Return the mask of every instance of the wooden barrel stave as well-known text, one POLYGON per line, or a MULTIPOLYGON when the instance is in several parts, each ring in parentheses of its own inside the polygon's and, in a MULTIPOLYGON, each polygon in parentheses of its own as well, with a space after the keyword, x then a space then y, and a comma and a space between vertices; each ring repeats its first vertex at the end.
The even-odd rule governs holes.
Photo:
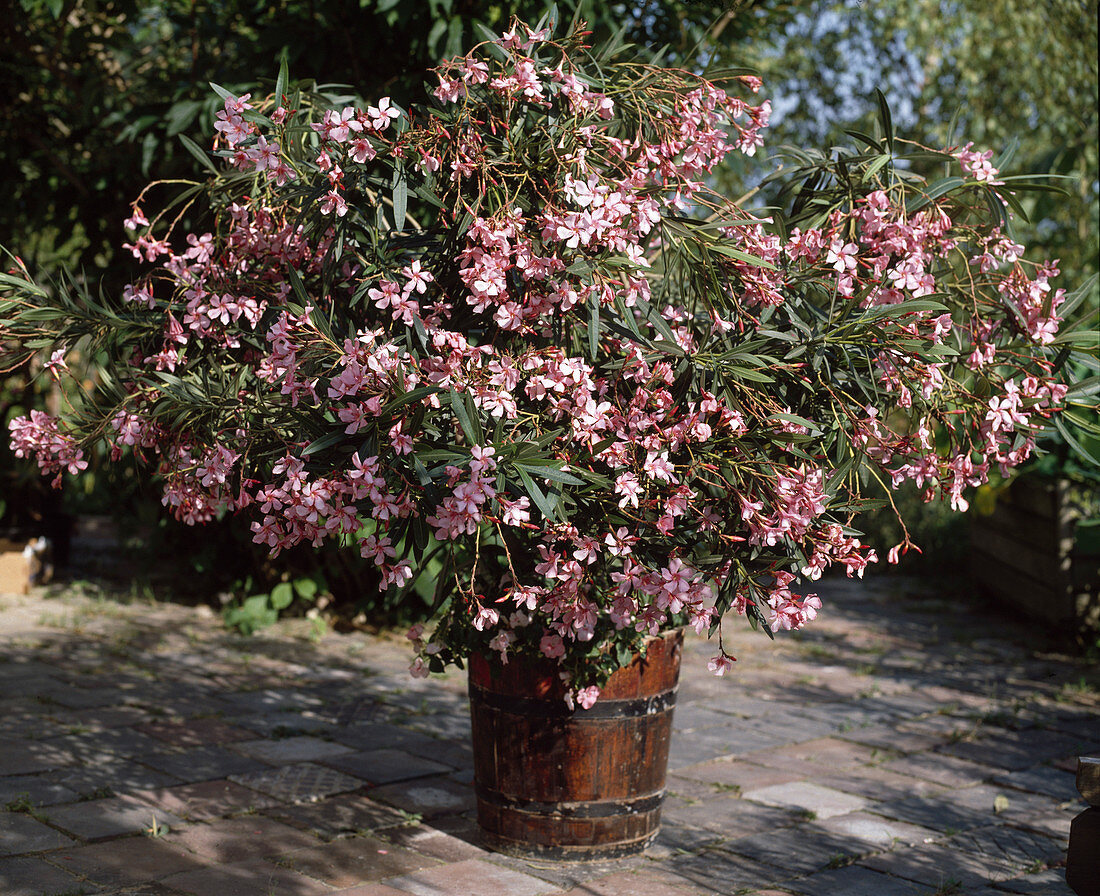
POLYGON ((479 823, 489 845, 507 853, 576 859, 603 858, 641 852, 657 835, 664 789, 682 637, 676 633, 651 642, 645 661, 637 660, 611 677, 594 709, 568 712, 562 699, 562 688, 552 664, 512 663, 496 670, 478 657, 470 663, 470 687, 479 823))

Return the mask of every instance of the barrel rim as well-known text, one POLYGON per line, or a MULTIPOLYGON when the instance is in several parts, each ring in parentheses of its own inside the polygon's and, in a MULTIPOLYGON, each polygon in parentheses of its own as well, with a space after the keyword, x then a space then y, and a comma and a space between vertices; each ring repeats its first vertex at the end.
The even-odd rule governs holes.
POLYGON ((486 707, 514 715, 528 717, 567 719, 575 723, 650 716, 670 712, 675 708, 678 687, 674 687, 649 697, 610 699, 600 699, 590 708, 571 708, 562 700, 551 700, 513 695, 485 689, 471 680, 468 685, 471 705, 486 707))

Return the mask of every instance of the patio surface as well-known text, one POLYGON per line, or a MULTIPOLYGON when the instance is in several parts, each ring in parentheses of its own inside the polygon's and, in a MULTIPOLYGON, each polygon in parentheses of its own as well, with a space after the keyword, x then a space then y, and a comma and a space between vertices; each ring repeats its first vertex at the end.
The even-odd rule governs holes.
POLYGON ((802 635, 769 640, 745 627, 726 636, 740 660, 724 680, 706 673, 707 643, 691 637, 686 646, 662 835, 646 856, 602 864, 534 864, 481 850, 474 821, 465 680, 460 672, 426 681, 408 677, 409 650, 401 638, 330 634, 311 639, 307 620, 291 621, 248 639, 228 634, 209 610, 168 604, 128 603, 76 589, 0 597, 0 893, 9 896, 94 893, 152 896, 410 896, 690 896, 743 894, 817 896, 1069 894, 1062 869, 1070 822, 1084 807, 1074 788, 1075 756, 1100 749, 1100 679, 1084 662, 1041 650, 1041 635, 1017 623, 992 620, 954 594, 966 585, 879 578, 875 583, 822 582, 823 613, 802 635))

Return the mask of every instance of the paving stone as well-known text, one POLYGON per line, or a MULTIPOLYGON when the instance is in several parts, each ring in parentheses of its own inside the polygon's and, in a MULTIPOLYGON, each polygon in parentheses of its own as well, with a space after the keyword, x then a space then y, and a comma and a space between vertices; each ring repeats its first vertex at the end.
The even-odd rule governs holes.
POLYGON ((390 842, 371 837, 353 837, 281 852, 278 857, 279 864, 324 882, 335 888, 349 887, 364 882, 405 875, 425 869, 441 866, 439 860, 405 849, 390 842))
POLYGON ((253 811, 279 805, 279 801, 275 798, 227 780, 218 780, 135 792, 131 796, 154 807, 166 810, 181 817, 196 821, 253 811))
POLYGON ((765 787, 799 780, 801 776, 794 772, 790 772, 736 759, 716 759, 681 768, 669 777, 668 789, 676 790, 675 781, 682 778, 717 786, 716 790, 723 787, 736 788, 740 791, 765 787))
POLYGON ((349 834, 371 833, 409 824, 409 816, 389 806, 377 802, 361 794, 343 794, 310 804, 296 805, 282 805, 268 810, 265 814, 284 819, 291 823, 308 829, 326 839, 349 834))
POLYGON ((216 719, 206 718, 183 721, 161 721, 135 726, 141 732, 180 749, 207 746, 213 744, 221 744, 251 739, 254 736, 252 732, 216 719))
POLYGON ((863 766, 855 768, 815 777, 814 782, 822 786, 863 797, 870 801, 894 801, 906 799, 916 796, 934 796, 943 793, 947 788, 943 785, 922 779, 887 771, 878 766, 863 766))
POLYGON ((741 758, 749 761, 788 771, 798 772, 805 776, 821 774, 824 770, 833 771, 860 766, 877 759, 888 758, 890 754, 876 748, 835 738, 819 738, 817 739, 747 754, 741 758))
POLYGON ((739 855, 722 848, 708 848, 691 853, 670 856, 649 870, 649 875, 655 879, 673 886, 702 889, 706 893, 736 893, 745 889, 767 886, 776 881, 791 877, 792 874, 769 863, 763 864, 747 856, 739 855))
POLYGON ((72 753, 47 743, 24 740, 0 741, 0 769, 3 775, 22 775, 48 771, 70 765, 74 760, 72 753))
POLYGON ((92 883, 79 881, 76 878, 39 858, 0 858, 0 892, 6 896, 73 896, 77 894, 97 892, 99 888, 92 883))
POLYGON ((353 752, 347 746, 307 736, 294 736, 283 739, 273 740, 253 740, 234 743, 232 749, 240 753, 273 765, 322 760, 353 752))
POLYGON ((380 785, 449 772, 452 767, 398 750, 386 749, 351 753, 349 748, 345 748, 345 755, 337 755, 320 760, 326 765, 365 780, 375 785, 380 785))
MULTIPOLYGON (((49 717, 36 712, 27 706, 22 700, 0 700, 0 744, 22 741, 30 732, 34 738, 42 739, 63 734, 68 730, 49 717)), ((7 751, 0 746, 0 774, 6 773, 8 766, 3 764, 7 751)))
POLYGON ((1039 765, 1026 769, 1006 772, 993 778, 992 783, 1017 790, 1040 794, 1062 801, 1074 801, 1079 798, 1073 774, 1051 766, 1039 765))
POLYGON ((715 726, 720 726, 724 727, 730 725, 730 714, 722 710, 720 706, 716 707, 695 701, 678 703, 675 708, 673 716, 673 730, 680 732, 693 731, 715 726))
POLYGON ((711 795, 708 799, 680 798, 668 797, 662 810, 662 821, 700 830, 710 830, 730 838, 745 835, 762 829, 779 828, 793 824, 799 820, 799 814, 790 807, 769 806, 739 798, 731 793, 711 795))
POLYGON ((1068 843, 1073 819, 1084 807, 1077 807, 1051 814, 1036 816, 1030 815, 1016 818, 1012 822, 1013 826, 1039 833, 1056 839, 1064 843, 1068 843))
POLYGON ((1064 869, 1048 869, 1034 874, 999 882, 994 887, 995 891, 1032 896, 1072 896, 1073 892, 1067 883, 1064 869))
POLYGON ((131 837, 67 850, 50 856, 50 861, 74 875, 106 887, 122 887, 148 883, 173 874, 202 867, 203 864, 166 845, 162 840, 145 837, 131 837))
POLYGON ((713 893, 710 889, 701 889, 684 882, 684 886, 674 886, 645 871, 636 872, 620 872, 587 881, 573 889, 568 891, 562 896, 692 896, 713 893))
MULTIPOLYGON (((697 852, 702 849, 720 845, 728 839, 726 835, 717 831, 678 823, 663 818, 657 838, 645 854, 654 860, 662 860, 674 855, 697 852)), ((747 825, 732 834, 748 835, 754 829, 747 825)))
POLYGON ((178 891, 196 896, 291 896, 325 896, 334 892, 331 887, 293 871, 264 861, 251 861, 217 866, 174 874, 162 882, 178 891))
POLYGON ((579 860, 575 861, 543 860, 498 854, 493 854, 485 859, 495 865, 540 879, 556 888, 554 893, 585 885, 588 881, 616 871, 628 872, 650 864, 648 858, 638 856, 607 860, 579 860))
POLYGON ((240 775, 232 775, 229 779, 234 782, 290 803, 314 802, 334 794, 356 790, 364 786, 363 781, 326 767, 310 763, 298 763, 269 770, 240 775))
POLYGON ((43 851, 58 848, 72 844, 73 840, 51 827, 26 814, 11 812, 0 812, 0 856, 6 856, 43 851))
POLYGON ((282 739, 288 737, 315 734, 321 734, 332 737, 341 730, 330 723, 298 711, 288 711, 229 717, 230 721, 236 726, 248 731, 250 740, 258 737, 282 739))
POLYGON ((79 688, 75 687, 59 689, 51 693, 52 700, 63 706, 76 709, 83 708, 90 708, 107 707, 117 703, 119 697, 118 688, 111 686, 105 687, 79 688))
POLYGON ((124 758, 137 757, 163 749, 162 743, 133 728, 125 727, 100 730, 77 735, 69 735, 53 738, 42 742, 42 746, 52 746, 60 751, 70 753, 77 762, 94 761, 97 756, 104 753, 124 758))
POLYGON ((819 828, 840 836, 853 838, 881 849, 891 849, 901 845, 914 846, 942 839, 944 835, 931 829, 886 819, 866 812, 855 812, 847 814, 834 816, 812 824, 813 829, 819 828))
POLYGON ((170 830, 162 841, 179 853, 202 857, 204 864, 226 864, 279 855, 284 851, 316 845, 318 840, 307 832, 301 831, 263 815, 250 815, 203 824, 188 825, 170 830))
POLYGON ((951 798, 957 806, 987 813, 989 823, 1007 823, 1016 824, 1027 819, 1043 817, 1064 812, 1069 817, 1073 816, 1072 804, 1062 803, 1043 795, 1010 790, 992 785, 979 785, 950 791, 951 798))
POLYGON ((488 855, 486 851, 466 840, 426 826, 414 825, 399 827, 391 827, 381 832, 380 837, 386 841, 408 849, 420 854, 447 862, 455 862, 475 858, 482 858, 488 855))
POLYGON ((382 881, 392 888, 419 896, 468 896, 475 893, 498 893, 510 896, 540 896, 544 894, 560 892, 561 888, 538 878, 515 871, 487 861, 473 859, 453 864, 443 865, 382 881))
POLYGON ((903 753, 908 753, 928 750, 945 742, 941 735, 920 732, 906 731, 895 725, 867 725, 839 732, 836 736, 841 739, 903 753))
POLYGON ((81 799, 91 798, 104 792, 123 794, 136 790, 162 787, 180 783, 179 779, 165 772, 153 769, 136 761, 109 756, 96 762, 64 769, 51 773, 51 779, 78 794, 81 799))
POLYGON ((221 699, 228 704, 250 713, 267 715, 277 711, 316 709, 323 707, 323 702, 320 697, 292 688, 270 688, 250 692, 221 694, 221 699))
POLYGON ((182 896, 181 891, 161 883, 153 881, 132 887, 128 887, 123 890, 117 890, 101 891, 104 896, 182 896))
POLYGON ((211 745, 174 752, 159 753, 143 757, 142 762, 184 783, 195 783, 233 776, 265 771, 269 766, 255 758, 244 756, 218 745, 211 745))
POLYGON ((351 747, 358 751, 372 751, 386 749, 410 752, 419 755, 426 753, 428 759, 441 746, 441 741, 421 732, 412 731, 388 721, 371 721, 335 731, 333 736, 336 741, 351 747))
POLYGON ((145 803, 128 796, 77 803, 67 806, 51 808, 48 815, 50 823, 83 839, 94 840, 117 835, 140 832, 151 826, 155 815, 157 822, 171 826, 183 824, 182 819, 164 810, 154 809, 145 803))
POLYGON ((1040 727, 1053 729, 1074 735, 1082 739, 1095 741, 1097 737, 1095 711, 1083 709, 1078 711, 1067 710, 1060 712, 1046 713, 1040 727))
POLYGON ((881 763, 878 768, 899 774, 916 777, 949 787, 966 787, 982 782, 1003 770, 999 768, 991 768, 959 758, 934 753, 932 754, 917 754, 881 763))
POLYGON ((951 834, 984 826, 996 819, 992 805, 987 809, 977 809, 961 805, 954 799, 954 792, 948 792, 938 797, 917 797, 899 801, 868 803, 865 811, 932 829, 947 834, 951 834))
MULTIPOLYGON (((79 642, 68 632, 49 632, 15 651, 30 660, 0 691, 0 796, 15 787, 56 803, 101 790, 139 794, 151 817, 161 809, 199 822, 255 808, 266 823, 281 819, 291 832, 263 839, 269 845, 321 848, 324 840, 372 830, 378 840, 442 863, 481 861, 583 896, 592 881, 649 885, 638 896, 654 896, 669 887, 679 896, 728 895, 747 887, 776 896, 844 880, 853 894, 890 872, 866 863, 892 858, 907 876, 885 878, 927 896, 960 861, 969 896, 990 896, 1028 885, 1031 853, 1061 849, 1077 802, 1065 789, 1070 745, 1095 742, 1097 699, 1074 695, 1079 707, 1052 701, 1081 672, 1075 660, 1034 659, 1002 636, 1017 630, 991 623, 951 600, 950 625, 934 627, 897 585, 819 582, 831 612, 820 618, 811 635, 835 658, 813 663, 790 638, 769 643, 747 632, 729 645, 741 658, 734 688, 701 671, 713 648, 691 634, 687 643, 669 786, 664 828, 647 857, 595 869, 545 868, 480 852, 470 797, 471 760, 462 676, 409 683, 403 646, 363 635, 326 638, 317 646, 275 629, 245 643, 195 620, 191 609, 164 604, 124 620, 128 607, 92 620, 79 642), (197 764, 155 768, 137 760, 263 738, 282 743, 311 733, 304 742, 336 743, 343 752, 312 764, 356 779, 356 789, 303 805, 284 802, 288 787, 267 794, 224 780, 182 784, 197 764), (804 824, 796 811, 737 798, 731 788, 757 790, 801 781, 868 801, 865 809, 804 824), (803 856, 836 837, 840 842, 815 871, 794 870, 730 851, 730 839, 749 840, 759 835, 803 856), (139 633, 127 658, 144 668, 118 672, 118 657, 104 651, 121 623, 139 633), (443 790, 422 798, 429 821, 414 827, 395 806, 420 811, 407 791, 425 785, 443 790), (828 862, 890 847, 898 830, 906 833, 892 851, 841 868, 827 868, 828 862), (763 779, 745 756, 763 750, 773 766, 763 779), (1002 750, 999 767, 984 764, 991 746, 1002 750), (814 740, 835 751, 804 755, 814 740), (913 754, 879 763, 885 749, 913 754), (400 779, 385 780, 383 757, 400 779), (155 669, 160 681, 146 681, 143 669, 155 669), (854 674, 862 664, 873 665, 874 674, 854 674), (927 829, 936 842, 917 841, 927 829), (791 682, 804 674, 817 683, 791 682)), ((256 860, 256 834, 243 836, 232 871, 188 867, 172 874, 200 896, 267 893, 266 879, 288 894, 334 891, 322 880, 256 860)), ((51 860, 74 851, 156 843, 195 863, 216 861, 168 843, 175 835, 213 825, 180 823, 163 839, 134 838, 51 851, 51 860)), ((365 880, 345 891, 353 896, 408 896, 409 891, 365 880)), ((125 896, 177 896, 185 890, 154 882, 127 888, 125 896)), ((1047 878, 1052 893, 1066 894, 1064 882, 1047 878)), ((6 607, 0 607, 0 632, 10 631, 6 607)), ((44 874, 63 872, 42 861, 36 867, 44 874)), ((28 860, 0 858, 0 869, 28 860)), ((0 649, 0 682, 9 665, 0 649)), ((50 813, 90 804, 48 807, 50 813)))
POLYGON ((969 760, 1001 770, 1020 770, 1028 768, 1039 762, 1076 755, 1088 747, 1089 743, 1079 738, 1047 731, 1010 732, 962 741, 939 748, 940 752, 969 760))
POLYGON ((837 861, 855 858, 872 851, 866 844, 853 838, 813 829, 801 825, 776 832, 770 831, 730 841, 723 848, 752 859, 779 872, 772 878, 772 882, 796 875, 805 875, 824 869, 837 861))
POLYGON ((1065 848, 1061 842, 1039 834, 1001 825, 995 825, 958 834, 943 842, 944 846, 963 851, 969 855, 988 856, 1013 868, 1020 869, 1038 862, 1048 863, 1064 860, 1065 848))
MULTIPOLYGON (((330 700, 322 707, 312 710, 313 715, 322 720, 341 726, 349 726, 357 723, 377 721, 386 716, 388 709, 386 705, 371 697, 358 696, 343 700, 330 700)), ((331 694, 331 688, 326 686, 326 693, 331 694)))
POLYGON ((1009 866, 989 856, 974 856, 938 843, 878 854, 861 860, 860 865, 931 887, 944 887, 952 883, 965 888, 969 888, 1012 877, 1014 873, 1009 866))
POLYGON ((673 737, 670 749, 669 766, 673 770, 720 757, 746 754, 765 748, 777 746, 785 742, 781 736, 742 726, 715 727, 694 733, 690 736, 673 737))
POLYGON ((471 810, 476 806, 472 787, 461 785, 447 778, 424 778, 409 782, 393 784, 375 788, 370 791, 371 798, 379 800, 410 812, 428 817, 438 814, 463 812, 471 810))
POLYGON ((846 867, 821 871, 787 885, 796 892, 808 896, 915 896, 919 893, 923 896, 927 893, 926 889, 908 881, 894 877, 856 865, 846 867))
POLYGON ((778 807, 798 809, 813 813, 814 817, 822 819, 855 811, 868 804, 864 799, 814 784, 803 782, 781 784, 747 791, 742 794, 744 799, 778 807))
MULTIPOLYGON (((920 734, 937 737, 944 743, 963 735, 973 729, 973 720, 954 713, 941 711, 920 718, 910 719, 898 723, 898 729, 903 732, 920 734)), ((944 704, 949 704, 950 700, 946 697, 941 701, 940 710, 945 709, 944 704)))
POLYGON ((20 775, 0 777, 0 806, 5 806, 13 801, 25 799, 36 806, 43 806, 74 801, 79 797, 76 792, 54 780, 47 774, 41 775, 20 775))

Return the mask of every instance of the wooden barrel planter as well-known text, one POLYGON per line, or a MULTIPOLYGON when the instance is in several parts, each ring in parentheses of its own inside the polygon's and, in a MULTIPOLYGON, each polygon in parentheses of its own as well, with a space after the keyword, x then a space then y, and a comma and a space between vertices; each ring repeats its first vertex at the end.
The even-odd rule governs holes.
POLYGON ((659 829, 683 639, 681 631, 650 640, 645 654, 612 675, 592 709, 567 709, 556 663, 514 659, 506 665, 479 657, 470 657, 469 682, 478 818, 485 842, 494 850, 522 856, 580 860, 618 857, 641 852, 654 841, 659 829))

